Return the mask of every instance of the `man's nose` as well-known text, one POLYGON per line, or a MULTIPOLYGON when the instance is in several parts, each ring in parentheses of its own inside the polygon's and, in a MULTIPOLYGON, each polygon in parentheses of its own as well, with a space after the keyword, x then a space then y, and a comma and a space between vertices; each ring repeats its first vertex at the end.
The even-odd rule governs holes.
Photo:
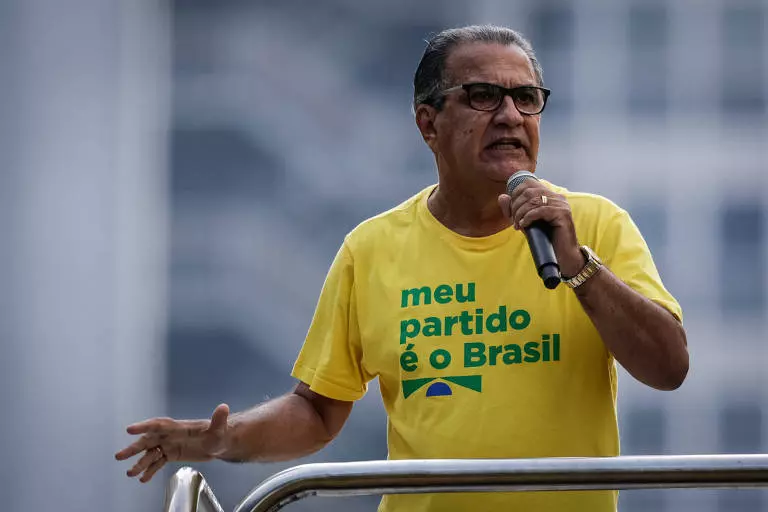
POLYGON ((506 95, 494 114, 494 122, 501 124, 505 124, 511 126, 516 126, 523 123, 523 116, 516 107, 511 96, 506 95))

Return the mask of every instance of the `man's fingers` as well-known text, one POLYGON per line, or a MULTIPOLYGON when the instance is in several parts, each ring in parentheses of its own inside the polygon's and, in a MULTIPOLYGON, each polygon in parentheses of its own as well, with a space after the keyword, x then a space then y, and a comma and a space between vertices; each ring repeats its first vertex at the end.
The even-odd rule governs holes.
POLYGON ((126 428, 127 433, 134 435, 150 433, 151 432, 155 432, 162 427, 163 420, 159 418, 155 418, 147 420, 141 422, 130 425, 126 428))
MULTIPOLYGON (((518 191, 511 196, 510 213, 510 217, 516 226, 522 216, 519 211, 527 205, 530 205, 532 201, 535 201, 534 197, 539 197, 543 192, 540 187, 533 187, 529 185, 517 193, 518 191)), ((525 181, 520 187, 526 185, 525 181)))
POLYGON ((522 224, 522 220, 532 211, 538 207, 532 205, 528 202, 523 204, 514 211, 514 214, 511 220, 515 227, 517 228, 526 227, 522 224))
POLYGON ((534 208, 527 211, 520 219, 517 223, 518 226, 523 229, 527 227, 532 223, 538 220, 545 220, 542 215, 544 208, 534 208))
POLYGON ((506 194, 501 194, 498 198, 498 203, 501 210, 504 216, 511 219, 511 213, 510 209, 511 201, 511 197, 506 194))
POLYGON ((520 219, 518 224, 521 228, 525 228, 537 220, 542 220, 546 222, 551 222, 557 219, 563 212, 563 208, 553 207, 551 205, 548 207, 540 206, 529 209, 520 219))
POLYGON ((524 195, 528 189, 546 189, 546 186, 535 180, 530 179, 522 182, 509 194, 513 201, 522 195, 524 195))
POLYGON ((140 482, 144 483, 149 482, 156 472, 160 470, 166 463, 167 461, 166 457, 162 457, 150 464, 149 466, 141 477, 140 482))
POLYGON ((161 459, 165 459, 162 451, 157 448, 147 449, 147 451, 132 468, 128 470, 127 475, 133 477, 140 474, 155 462, 161 459))
POLYGON ((513 199, 510 207, 512 223, 518 228, 527 226, 534 220, 543 219, 549 221, 558 215, 563 205, 568 203, 562 197, 546 188, 540 187, 528 187, 525 191, 513 199), (538 213, 536 219, 530 219, 526 222, 522 221, 532 212, 540 209, 544 211, 538 213))
POLYGON ((145 450, 148 446, 148 438, 146 436, 142 437, 142 438, 115 454, 115 458, 118 460, 125 460, 145 450))
POLYGON ((138 447, 136 442, 128 447, 116 453, 115 456, 116 460, 122 461, 132 457, 142 451, 142 448, 138 447))
POLYGON ((227 425, 227 421, 229 413, 229 408, 227 404, 220 404, 214 411, 211 417, 211 422, 209 428, 210 431, 215 431, 224 430, 227 425))
POLYGON ((530 199, 523 197, 518 198, 517 202, 518 204, 512 206, 512 217, 511 219, 514 225, 518 228, 522 226, 521 222, 524 217, 530 212, 543 206, 541 199, 537 196, 530 199))

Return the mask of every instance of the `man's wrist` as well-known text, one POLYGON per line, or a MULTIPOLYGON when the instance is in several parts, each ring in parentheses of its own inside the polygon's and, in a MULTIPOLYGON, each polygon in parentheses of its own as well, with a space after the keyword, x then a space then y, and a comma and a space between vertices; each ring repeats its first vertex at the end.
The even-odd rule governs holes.
POLYGON ((583 269, 587 262, 587 257, 581 249, 581 247, 577 247, 572 256, 564 260, 559 261, 560 270, 564 280, 575 276, 583 269))
POLYGON ((602 262, 592 249, 585 245, 583 245, 579 248, 583 256, 585 262, 580 270, 575 275, 569 275, 563 271, 562 276, 562 281, 568 286, 574 289, 579 287, 600 271, 603 266, 602 262))
POLYGON ((211 454, 213 458, 227 462, 240 463, 248 462, 248 459, 233 449, 237 444, 236 435, 233 430, 235 430, 230 428, 225 436, 221 449, 211 454))
POLYGON ((212 449, 209 454, 214 459, 222 460, 230 462, 245 462, 233 452, 233 448, 238 445, 238 438, 241 434, 238 427, 241 422, 238 420, 237 416, 233 414, 227 418, 227 425, 219 444, 212 449))

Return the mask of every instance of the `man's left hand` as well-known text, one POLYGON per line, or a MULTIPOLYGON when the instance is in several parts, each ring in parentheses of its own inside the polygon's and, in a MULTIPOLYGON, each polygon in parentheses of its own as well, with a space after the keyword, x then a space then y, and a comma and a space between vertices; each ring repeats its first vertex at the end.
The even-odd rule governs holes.
POLYGON ((498 199, 502 212, 518 230, 527 229, 533 222, 540 221, 545 222, 551 226, 551 239, 562 275, 568 277, 574 276, 583 268, 585 261, 578 242, 574 225, 570 206, 565 197, 552 191, 540 181, 529 179, 517 186, 511 195, 505 194, 500 195, 498 199))

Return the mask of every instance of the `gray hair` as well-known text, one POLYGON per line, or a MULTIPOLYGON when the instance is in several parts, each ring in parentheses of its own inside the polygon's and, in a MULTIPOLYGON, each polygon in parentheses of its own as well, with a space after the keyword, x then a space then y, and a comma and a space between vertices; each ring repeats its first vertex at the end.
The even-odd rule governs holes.
POLYGON ((414 89, 413 106, 414 110, 419 104, 427 104, 439 109, 442 108, 444 98, 439 95, 440 91, 448 86, 445 71, 446 62, 452 49, 462 44, 478 42, 517 46, 524 52, 529 59, 533 68, 537 84, 543 87, 543 73, 530 42, 518 32, 505 27, 490 25, 473 25, 443 30, 429 39, 425 50, 414 76, 414 89))

